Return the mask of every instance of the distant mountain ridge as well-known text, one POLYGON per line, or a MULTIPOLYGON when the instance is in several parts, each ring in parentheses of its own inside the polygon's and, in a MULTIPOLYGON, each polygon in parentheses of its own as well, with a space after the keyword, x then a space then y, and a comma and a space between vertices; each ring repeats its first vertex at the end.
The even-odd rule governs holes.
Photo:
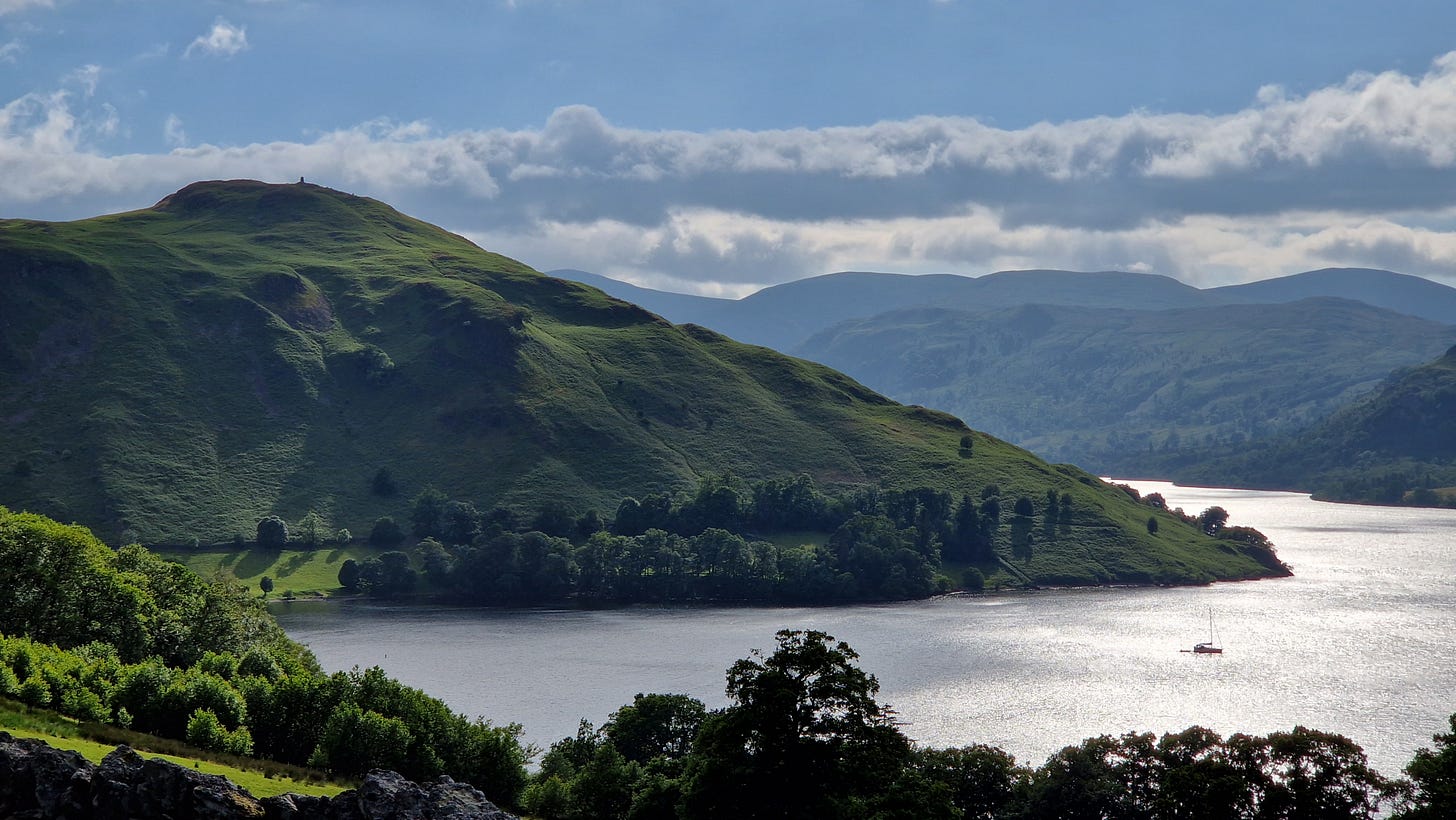
POLYGON ((1435 322, 1456 325, 1456 289, 1424 278, 1375 269, 1331 268, 1243 284, 1202 290, 1163 275, 1112 271, 1082 272, 1055 270, 1002 271, 974 277, 946 274, 917 275, 855 272, 832 273, 772 286, 738 300, 714 299, 642 288, 605 277, 571 270, 551 271, 550 275, 586 282, 674 321, 703 324, 738 340, 794 353, 812 335, 846 320, 867 318, 888 311, 919 306, 964 310, 995 309, 1030 303, 1100 308, 1153 309, 1207 307, 1232 304, 1276 304, 1320 297, 1346 298, 1435 322))

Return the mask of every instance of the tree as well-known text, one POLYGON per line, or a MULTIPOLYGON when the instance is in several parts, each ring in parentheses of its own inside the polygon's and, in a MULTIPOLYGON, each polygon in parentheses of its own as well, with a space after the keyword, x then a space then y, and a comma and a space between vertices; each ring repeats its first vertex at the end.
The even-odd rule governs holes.
POLYGON ((266 575, 259 580, 259 585, 265 599, 274 589, 274 582, 272 578, 266 575))
POLYGON ((727 674, 727 693, 734 705, 706 719, 684 773, 683 813, 695 817, 850 817, 850 807, 887 790, 909 761, 910 744, 894 725, 891 712, 875 700, 879 683, 853 663, 859 657, 848 645, 822 632, 785 630, 777 633, 778 650, 766 658, 759 652, 732 665, 727 674))
POLYGON ((915 756, 915 766, 928 781, 948 787, 950 802, 969 820, 989 820, 1006 816, 1006 810, 1017 791, 1024 783, 1029 773, 1016 765, 1014 757, 999 748, 983 745, 955 748, 918 750, 915 756))
POLYGON ((1028 518, 1034 516, 1035 512, 1034 505, 1030 498, 1023 496, 1019 496, 1015 501, 1013 507, 1013 511, 1016 516, 1028 518))
POLYGON ((402 542, 405 536, 403 531, 393 518, 385 516, 379 518, 373 523, 368 541, 371 545, 389 547, 395 546, 402 542))
POLYGON ((972 457, 974 448, 974 437, 969 434, 961 436, 959 450, 959 455, 963 458, 968 458, 972 457))
POLYGON ((298 527, 298 533, 302 543, 311 548, 315 548, 323 544, 328 536, 328 525, 321 515, 315 511, 311 510, 300 520, 298 527))
POLYGON ((353 539, 352 533, 346 528, 340 528, 335 535, 335 543, 341 546, 351 543, 353 539))
POLYGON ((352 703, 341 703, 331 712, 317 746, 308 762, 310 766, 327 770, 345 777, 358 777, 375 768, 405 769, 405 752, 410 745, 411 735, 407 726, 403 721, 385 716, 371 710, 364 710, 352 703))
POLYGON ((283 519, 275 515, 263 518, 258 522, 256 530, 256 539, 258 546, 265 548, 280 548, 288 543, 289 535, 288 526, 283 519))
POLYGON ((687 754, 707 714, 704 704, 695 698, 679 694, 638 694, 634 698, 632 703, 617 710, 601 729, 626 760, 638 763, 646 763, 657 757, 679 758, 687 754))
POLYGON ((390 471, 387 467, 381 467, 375 474, 371 482, 371 492, 375 495, 382 497, 389 497, 395 495, 398 489, 390 471))
POLYGON ((1197 520, 1200 527, 1205 533, 1211 536, 1218 535, 1229 519, 1229 514, 1224 508, 1217 506, 1211 506, 1200 513, 1197 520))
POLYGON ((340 586, 347 590, 357 591, 361 578, 361 567, 355 559, 349 558, 342 563, 338 574, 338 579, 340 586))
POLYGON ((450 501, 445 503, 441 511, 438 536, 446 543, 457 544, 469 544, 480 531, 480 514, 474 505, 467 501, 450 501))
POLYGON ((530 529, 555 537, 570 537, 575 530, 576 521, 569 510, 563 505, 557 502, 550 502, 542 506, 532 521, 530 529))
POLYGON ((366 561, 360 567, 359 585, 369 594, 380 597, 389 597, 407 592, 413 587, 417 576, 411 565, 407 554, 399 551, 388 551, 366 561))
POLYGON ((1435 749, 1419 749, 1405 769, 1409 784, 1398 811, 1393 816, 1394 820, 1433 820, 1456 817, 1456 713, 1449 718, 1451 732, 1434 734, 1435 749))
POLYGON ((1148 533, 1153 534, 1157 533, 1159 530, 1159 524, 1157 518, 1154 516, 1149 516, 1146 522, 1146 528, 1148 533))
POLYGON ((441 492, 433 487, 427 487, 416 497, 411 514, 412 531, 418 538, 442 536, 443 514, 448 498, 441 492))

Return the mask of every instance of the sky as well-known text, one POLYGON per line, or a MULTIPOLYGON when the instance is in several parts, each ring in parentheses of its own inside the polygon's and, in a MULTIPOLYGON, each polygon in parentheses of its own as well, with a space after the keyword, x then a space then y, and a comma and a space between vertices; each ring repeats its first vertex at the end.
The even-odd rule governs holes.
POLYGON ((1383 267, 1456 285, 1456 3, 1421 0, 1203 0, 773 0, 422 0, 416 3, 318 0, 0 0, 0 217, 63 220, 146 207, 193 180, 227 178, 308 181, 379 199, 542 270, 573 267, 667 290, 736 297, 770 284, 841 270, 978 274, 1007 269, 1130 270, 1165 274, 1204 288, 1332 266, 1383 267))

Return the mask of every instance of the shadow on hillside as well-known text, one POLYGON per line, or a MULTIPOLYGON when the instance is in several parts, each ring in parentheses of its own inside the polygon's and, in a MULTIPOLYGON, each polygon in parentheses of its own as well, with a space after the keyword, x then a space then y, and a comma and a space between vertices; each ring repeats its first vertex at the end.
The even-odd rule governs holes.
POLYGON ((303 566, 308 563, 313 556, 311 552, 299 552, 291 556, 288 561, 277 569, 277 576, 281 578, 289 576, 295 573, 303 566))
POLYGON ((280 550, 254 547, 244 552, 232 568, 233 574, 240 579, 245 579, 264 574, 280 557, 280 550))

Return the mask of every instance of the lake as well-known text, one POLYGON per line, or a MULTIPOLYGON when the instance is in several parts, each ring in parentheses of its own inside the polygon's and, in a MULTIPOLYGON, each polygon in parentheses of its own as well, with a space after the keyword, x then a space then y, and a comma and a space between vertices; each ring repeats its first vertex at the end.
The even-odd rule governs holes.
POLYGON ((645 607, 603 611, 485 610, 383 606, 364 602, 296 604, 275 610, 289 635, 309 645, 327 670, 376 665, 469 715, 524 725, 525 739, 542 748, 573 732, 582 716, 597 724, 639 692, 682 692, 722 707, 725 669, 754 648, 770 650, 778 628, 819 629, 849 643, 881 684, 881 700, 894 706, 910 737, 934 746, 990 743, 1038 765, 1051 752, 1089 736, 1130 731, 1176 731, 1197 723, 1220 732, 1265 733, 1301 725, 1347 734, 1365 747, 1375 767, 1395 775, 1456 708, 1456 511, 1329 505, 1298 494, 1181 487, 1139 480, 1131 484, 1195 513, 1216 504, 1231 512, 1230 524, 1256 527, 1270 537, 1296 573, 1292 578, 1188 588, 1108 588, 947 597, 926 601, 841 608, 699 608, 645 607), (1179 651, 1207 638, 1211 612, 1225 654, 1201 657, 1179 651))

